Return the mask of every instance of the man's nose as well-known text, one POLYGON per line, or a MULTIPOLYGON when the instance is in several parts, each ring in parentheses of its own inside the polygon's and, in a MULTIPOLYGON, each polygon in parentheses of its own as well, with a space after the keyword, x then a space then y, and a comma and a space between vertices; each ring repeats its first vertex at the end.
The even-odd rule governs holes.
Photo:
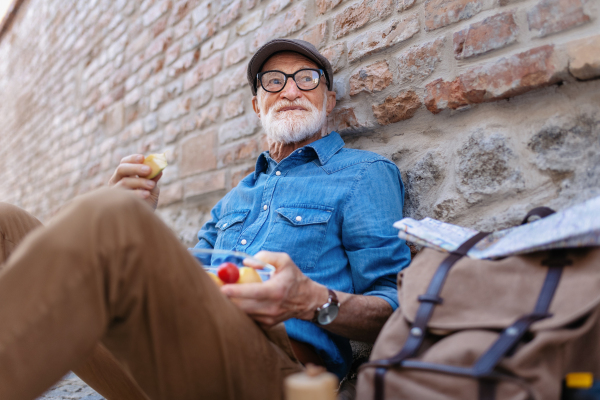
POLYGON ((286 99, 290 101, 293 101, 301 96, 301 92, 298 88, 296 83, 292 77, 288 78, 285 86, 281 92, 280 93, 280 97, 286 99))

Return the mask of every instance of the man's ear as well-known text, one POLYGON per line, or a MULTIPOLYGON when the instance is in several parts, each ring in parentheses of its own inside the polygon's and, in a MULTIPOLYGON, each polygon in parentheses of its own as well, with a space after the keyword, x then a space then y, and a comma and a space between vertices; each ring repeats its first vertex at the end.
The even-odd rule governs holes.
POLYGON ((259 107, 257 96, 253 96, 252 99, 252 103, 253 109, 256 114, 258 117, 259 118, 261 117, 260 112, 260 105, 259 107))
POLYGON ((334 91, 327 91, 326 94, 327 98, 326 113, 328 115, 331 113, 334 108, 336 104, 336 92, 334 91))

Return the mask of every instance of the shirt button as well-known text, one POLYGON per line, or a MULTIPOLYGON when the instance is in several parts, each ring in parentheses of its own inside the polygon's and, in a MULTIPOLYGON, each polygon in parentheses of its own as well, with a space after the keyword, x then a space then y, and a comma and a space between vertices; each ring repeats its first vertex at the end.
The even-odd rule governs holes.
POLYGON ((268 205, 265 204, 263 207, 263 211, 264 209, 265 211, 268 209, 268 205))
POLYGON ((281 172, 280 171, 276 171, 276 175, 279 176, 281 175, 281 172))
POLYGON ((297 216, 295 219, 297 220, 295 221, 301 221, 302 219, 302 217, 301 216, 297 216))
POLYGON ((242 239, 241 242, 242 245, 246 245, 247 244, 247 240, 246 239, 242 239))
POLYGON ((224 223, 222 226, 222 228, 225 228, 227 225, 227 223, 224 223))
POLYGON ((302 153, 302 150, 299 150, 298 153, 302 153))

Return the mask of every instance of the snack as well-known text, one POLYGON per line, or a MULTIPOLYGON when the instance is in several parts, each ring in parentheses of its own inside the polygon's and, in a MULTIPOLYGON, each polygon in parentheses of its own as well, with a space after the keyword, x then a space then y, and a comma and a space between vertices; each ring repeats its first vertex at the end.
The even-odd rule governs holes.
POLYGON ((238 283, 262 283, 262 280, 260 276, 256 270, 252 268, 248 267, 242 267, 240 268, 239 269, 239 278, 237 282, 238 283))
POLYGON ((228 284, 235 283, 238 281, 240 274, 238 268, 234 263, 230 262, 223 262, 219 267, 217 271, 217 275, 223 282, 228 284))
POLYGON ((208 274, 211 278, 219 287, 223 286, 224 283, 223 282, 220 278, 213 273, 211 272, 207 272, 208 274))
POLYGON ((165 153, 161 154, 151 154, 146 157, 143 163, 151 168, 151 172, 146 179, 152 179, 156 177, 168 164, 165 153))

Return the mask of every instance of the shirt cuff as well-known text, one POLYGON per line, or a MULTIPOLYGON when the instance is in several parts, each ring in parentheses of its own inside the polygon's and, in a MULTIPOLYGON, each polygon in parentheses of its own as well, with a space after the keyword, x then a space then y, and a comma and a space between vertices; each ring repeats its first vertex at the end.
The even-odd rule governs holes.
POLYGON ((398 308, 399 303, 398 302, 398 297, 396 289, 392 289, 388 287, 375 287, 374 290, 367 292, 363 293, 363 295, 368 296, 373 296, 378 297, 388 302, 394 311, 398 308))

